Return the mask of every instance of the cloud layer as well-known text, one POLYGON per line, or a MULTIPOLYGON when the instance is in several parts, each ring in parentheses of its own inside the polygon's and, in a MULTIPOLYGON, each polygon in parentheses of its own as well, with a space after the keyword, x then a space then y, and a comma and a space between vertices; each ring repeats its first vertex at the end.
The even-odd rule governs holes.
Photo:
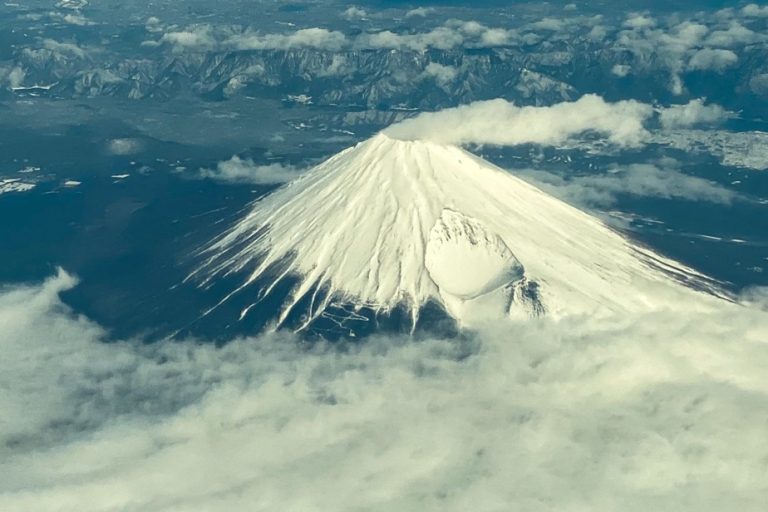
POLYGON ((733 306, 708 316, 678 311, 649 316, 496 325, 468 338, 452 340, 381 338, 339 350, 329 347, 299 348, 291 337, 274 335, 234 342, 221 348, 191 342, 144 345, 139 342, 103 343, 103 329, 63 308, 57 294, 75 282, 64 272, 42 285, 3 290, 0 299, 2 417, 0 427, 0 509, 46 511, 217 510, 470 510, 486 511, 510 508, 530 510, 674 510, 679 511, 762 510, 767 483, 765 428, 768 417, 768 318, 765 312, 733 306))

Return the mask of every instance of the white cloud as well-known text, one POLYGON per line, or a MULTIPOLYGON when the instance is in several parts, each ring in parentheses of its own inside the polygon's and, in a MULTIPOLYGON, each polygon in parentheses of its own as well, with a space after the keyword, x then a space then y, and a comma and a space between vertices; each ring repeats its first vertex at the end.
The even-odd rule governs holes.
POLYGON ((758 41, 764 39, 753 31, 733 20, 727 29, 713 31, 708 37, 705 42, 706 46, 725 47, 732 47, 738 45, 750 44, 758 41))
POLYGON ((593 41, 602 41, 607 37, 608 31, 606 27, 601 25, 596 25, 591 29, 587 35, 588 38, 593 41))
POLYGON ((750 90, 754 93, 760 95, 764 95, 768 94, 768 74, 763 73, 754 76, 750 78, 749 85, 750 90))
POLYGON ((385 132, 392 137, 404 139, 425 139, 454 144, 480 144, 511 145, 529 143, 553 145, 562 144, 571 138, 587 132, 595 132, 605 135, 613 144, 634 145, 640 143, 647 134, 642 123, 653 114, 651 106, 632 101, 623 101, 615 103, 607 103, 600 96, 586 95, 574 102, 565 102, 546 107, 520 107, 501 99, 477 102, 433 113, 425 113, 388 128, 385 132))
POLYGON ((661 70, 667 70, 669 74, 668 88, 674 94, 679 95, 685 92, 682 75, 688 63, 688 69, 700 69, 705 65, 709 69, 714 69, 720 66, 729 65, 729 60, 736 55, 726 50, 714 50, 710 48, 701 48, 707 44, 707 36, 722 41, 735 37, 735 33, 724 34, 722 30, 710 35, 710 28, 705 24, 689 21, 685 21, 672 25, 657 26, 657 21, 642 21, 636 17, 624 24, 631 29, 620 32, 616 42, 619 47, 625 48, 633 53, 639 70, 657 73, 661 70))
POLYGON ((154 16, 150 16, 145 22, 145 31, 152 33, 158 33, 163 31, 162 23, 160 19, 154 16))
POLYGON ((77 26, 85 26, 94 25, 95 23, 89 20, 79 12, 71 12, 66 14, 58 12, 53 11, 48 14, 51 18, 55 20, 59 20, 65 23, 77 26))
POLYGON ((361 8, 355 6, 351 6, 343 12, 343 16, 348 19, 365 19, 369 17, 369 15, 367 11, 361 8))
POLYGON ((631 71, 631 66, 621 64, 617 64, 612 67, 611 72, 614 75, 620 77, 626 77, 631 71))
POLYGON ((6 68, 0 68, 0 81, 7 81, 9 87, 12 88, 20 87, 23 85, 26 75, 25 70, 19 66, 16 66, 10 69, 6 68))
POLYGON ((202 169, 200 172, 201 177, 213 179, 219 181, 238 183, 263 184, 276 184, 289 181, 299 176, 301 170, 291 166, 287 166, 277 163, 265 165, 257 165, 252 159, 243 159, 237 156, 233 156, 230 160, 219 162, 216 169, 202 169))
POLYGON ((703 99, 695 99, 686 104, 680 105, 674 105, 661 109, 659 115, 661 124, 663 128, 668 129, 687 128, 701 124, 716 124, 730 117, 730 114, 720 106, 715 104, 705 105, 703 99))
POLYGON ((461 46, 465 40, 464 34, 458 30, 447 27, 438 27, 429 32, 412 34, 398 34, 388 30, 370 34, 363 34, 359 36, 356 41, 359 46, 370 48, 407 48, 412 50, 423 51, 429 48, 434 48, 446 50, 461 46))
POLYGON ((768 17, 768 6, 760 6, 756 4, 752 3, 747 5, 743 8, 741 12, 746 16, 753 17, 768 17))
POLYGON ((425 76, 434 78, 438 85, 444 86, 450 84, 456 78, 458 71, 455 67, 443 65, 435 62, 430 62, 426 67, 424 73, 425 76))
POLYGON ((26 76, 26 73, 23 68, 17 66, 12 69, 9 73, 7 78, 11 87, 18 87, 22 85, 26 76))
POLYGON ((428 32, 399 34, 388 30, 372 33, 362 34, 355 39, 355 46, 362 48, 377 48, 408 49, 418 51, 424 51, 430 48, 446 50, 462 46, 473 47, 492 47, 508 45, 516 36, 516 31, 497 28, 490 28, 476 21, 449 20, 445 25, 436 28, 428 32))
POLYGON ((683 50, 692 48, 701 42, 708 33, 710 29, 705 25, 689 21, 685 21, 674 27, 672 31, 660 35, 658 39, 668 46, 673 48, 677 48, 683 50))
POLYGON ((454 28, 459 28, 463 32, 469 35, 475 36, 479 35, 487 29, 484 25, 476 21, 469 21, 463 22, 459 20, 451 20, 446 26, 454 28))
MULTIPOLYGON (((474 21, 449 20, 446 24, 426 32, 406 33, 398 33, 388 30, 363 33, 353 37, 346 36, 343 32, 319 27, 296 30, 295 32, 266 34, 259 32, 247 31, 233 35, 224 31, 214 32, 211 26, 205 25, 189 27, 183 30, 167 32, 157 41, 148 41, 142 44, 149 46, 166 43, 173 46, 175 51, 202 50, 211 50, 221 45, 242 50, 265 49, 285 50, 295 48, 314 48, 331 51, 339 51, 347 47, 366 48, 406 49, 418 51, 424 51, 430 48, 447 50, 462 46, 475 47, 494 47, 507 45, 517 37, 517 33, 513 30, 489 27, 474 21)), ((151 32, 160 32, 164 29, 159 24, 159 20, 146 23, 146 29, 151 32)), ((348 15, 358 17, 364 16, 362 11, 352 7, 348 15)))
POLYGON ((336 76, 342 75, 349 72, 351 66, 347 60, 346 55, 333 55, 330 65, 329 65, 318 73, 317 77, 336 76))
POLYGON ((230 97, 235 95, 242 89, 247 86, 248 81, 248 77, 243 74, 233 77, 228 80, 226 85, 222 91, 225 97, 230 97))
POLYGON ((731 50, 706 48, 696 51, 690 59, 687 67, 692 70, 712 70, 721 73, 726 69, 735 65, 738 61, 738 56, 731 50))
MULTIPOLYGON (((604 18, 602 15, 586 16, 572 16, 561 18, 545 17, 528 25, 527 28, 540 31, 548 31, 556 34, 549 34, 555 37, 562 36, 585 27, 591 28, 596 33, 601 30, 605 31, 605 27, 597 28, 604 18)), ((575 4, 572 9, 564 9, 567 11, 572 11, 576 9, 575 4)))
POLYGON ((60 55, 67 55, 82 59, 86 58, 87 54, 85 50, 74 43, 60 42, 50 39, 44 39, 42 42, 43 48, 60 55))
POLYGON ((425 17, 432 13, 436 10, 433 8, 418 7, 410 10, 406 12, 405 17, 407 18, 420 16, 418 17, 425 17))
POLYGON ((563 30, 567 24, 563 20, 554 18, 548 18, 548 17, 540 20, 531 24, 530 27, 536 30, 544 30, 555 31, 555 32, 563 30))
POLYGON ((239 49, 287 49, 301 47, 308 47, 336 51, 341 50, 347 43, 346 37, 342 32, 329 30, 321 28, 301 29, 289 34, 243 34, 235 36, 229 39, 228 43, 233 45, 239 49))
POLYGON ((482 46, 491 47, 508 45, 515 34, 513 31, 502 29, 486 29, 480 36, 480 42, 482 46))
POLYGON ((629 16, 623 23, 624 26, 633 29, 639 29, 650 28, 655 27, 657 22, 654 18, 645 15, 635 14, 629 16))
POLYGON ((754 286, 756 287, 750 287, 742 292, 741 297, 743 303, 753 308, 768 312, 768 287, 754 286))
POLYGON ((160 42, 172 45, 177 50, 202 50, 211 48, 215 46, 216 42, 213 36, 210 26, 204 25, 191 27, 182 31, 174 31, 165 33, 160 40, 160 42))
POLYGON ((761 510, 765 487, 765 425, 768 420, 768 353, 766 312, 732 306, 710 315, 680 311, 605 319, 583 318, 498 325, 459 340, 379 338, 338 350, 327 346, 301 347, 289 336, 274 335, 234 342, 220 348, 192 342, 145 344, 137 342, 103 343, 103 329, 63 308, 56 294, 73 283, 62 274, 44 285, 0 292, 0 384, 3 415, 0 420, 0 509, 37 511, 178 510, 213 512, 239 510, 400 510, 439 511, 519 509, 532 511, 571 510, 648 511, 649 499, 657 510, 761 510))
POLYGON ((140 140, 131 138, 119 138, 110 140, 107 147, 109 152, 115 155, 128 155, 138 153, 142 148, 142 144, 140 140))

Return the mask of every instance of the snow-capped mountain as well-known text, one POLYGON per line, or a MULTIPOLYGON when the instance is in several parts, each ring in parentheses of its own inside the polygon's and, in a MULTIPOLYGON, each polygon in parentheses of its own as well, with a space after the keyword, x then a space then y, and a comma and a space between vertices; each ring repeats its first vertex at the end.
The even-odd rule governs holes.
POLYGON ((353 317, 365 309, 383 315, 405 305, 414 326, 424 305, 436 303, 461 324, 468 325, 490 318, 508 316, 524 318, 543 314, 555 316, 650 310, 686 303, 706 306, 717 289, 700 274, 634 243, 598 220, 461 148, 429 142, 398 140, 382 133, 331 158, 257 203, 243 219, 203 251, 207 259, 195 274, 209 284, 224 276, 242 276, 243 282, 221 302, 236 300, 242 304, 241 321, 281 289, 278 326, 291 316, 293 328, 304 329, 320 318, 338 316, 339 307, 353 317))
POLYGON ((762 107, 768 91, 762 84, 766 75, 766 49, 750 46, 729 75, 713 80, 710 74, 690 71, 684 78, 689 94, 681 97, 669 91, 667 62, 659 54, 641 58, 617 47, 597 48, 592 40, 578 38, 571 42, 546 42, 531 46, 475 49, 419 50, 362 49, 339 51, 306 48, 283 50, 216 51, 183 53, 136 50, 131 47, 104 48, 84 55, 57 52, 49 49, 18 48, 7 60, 0 57, 0 69, 24 70, 23 86, 14 90, 0 84, 0 97, 18 97, 33 94, 56 98, 106 97, 165 100, 184 95, 195 95, 208 101, 224 101, 236 97, 276 98, 292 104, 291 97, 307 96, 317 108, 386 111, 402 108, 432 110, 498 97, 522 104, 544 105, 574 99, 584 94, 598 91, 609 97, 633 98, 649 102, 676 103, 688 97, 707 97, 736 112, 748 107, 753 116, 766 115, 762 107), (449 71, 448 77, 440 80, 428 71, 436 66, 449 71), (613 69, 632 69, 629 76, 617 76, 613 69), (29 91, 28 87, 37 84, 51 85, 48 89, 29 91))

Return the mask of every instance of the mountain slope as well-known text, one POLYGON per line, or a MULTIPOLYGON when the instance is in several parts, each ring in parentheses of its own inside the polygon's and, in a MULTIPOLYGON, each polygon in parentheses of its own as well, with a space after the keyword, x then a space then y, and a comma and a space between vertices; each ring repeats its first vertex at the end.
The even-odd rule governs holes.
MULTIPOLYGON (((531 317, 543 313, 554 316, 646 310, 676 306, 682 301, 703 305, 714 298, 683 283, 706 287, 707 281, 692 270, 638 246, 594 218, 460 148, 428 142, 397 140, 381 134, 336 155, 257 203, 246 217, 206 249, 207 261, 195 274, 210 282, 221 276, 247 272, 245 282, 229 295, 253 296, 253 306, 269 295, 282 280, 297 277, 277 319, 282 323, 300 302, 304 328, 335 304, 350 304, 383 313, 405 304, 415 325, 421 307, 432 300, 465 325, 499 316, 531 317)), ((241 317, 248 315, 250 306, 244 308, 241 317)))

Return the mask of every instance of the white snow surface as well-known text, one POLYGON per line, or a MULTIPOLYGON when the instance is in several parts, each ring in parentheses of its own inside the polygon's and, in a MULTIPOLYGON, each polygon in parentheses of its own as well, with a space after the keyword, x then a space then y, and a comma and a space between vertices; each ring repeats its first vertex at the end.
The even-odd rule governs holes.
POLYGON ((462 299, 473 299, 490 292, 513 281, 523 278, 524 269, 501 238, 485 229, 483 225, 456 212, 446 209, 434 225, 429 236, 425 256, 425 267, 433 281, 441 291, 462 299))
POLYGON ((415 323, 420 307, 431 299, 443 305, 461 323, 471 323, 472 318, 463 318, 463 302, 487 303, 485 296, 494 295, 493 307, 499 309, 499 300, 506 301, 501 314, 519 315, 521 308, 529 315, 536 309, 519 301, 523 285, 535 282, 537 295, 546 314, 553 316, 654 310, 678 307, 708 308, 717 298, 682 284, 690 281, 707 287, 708 281, 696 272, 636 244, 593 217, 549 195, 530 184, 460 148, 432 142, 395 140, 382 133, 334 156, 258 202, 240 222, 205 249, 209 258, 197 273, 207 282, 220 276, 251 268, 250 277, 230 297, 269 277, 274 285, 261 288, 254 301, 268 295, 277 281, 291 274, 301 278, 279 320, 284 320, 297 301, 309 293, 314 294, 306 324, 321 315, 330 302, 349 303, 387 312, 399 304, 408 304, 415 323), (332 293, 318 295, 317 288, 328 287, 332 293), (271 272, 280 267, 278 278, 271 272))
POLYGON ((0 195, 5 193, 16 192, 23 192, 31 190, 35 188, 36 184, 21 181, 21 179, 17 178, 12 179, 10 178, 4 179, 0 178, 0 195))

